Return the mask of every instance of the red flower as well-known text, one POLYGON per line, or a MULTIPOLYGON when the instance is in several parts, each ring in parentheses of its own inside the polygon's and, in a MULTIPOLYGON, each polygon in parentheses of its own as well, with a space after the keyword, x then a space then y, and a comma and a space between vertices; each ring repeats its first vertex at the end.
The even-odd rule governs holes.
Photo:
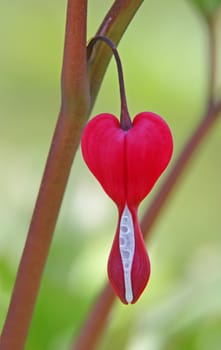
POLYGON ((118 226, 113 243, 108 262, 108 273, 110 281, 116 293, 123 303, 135 303, 144 289, 148 281, 150 273, 150 262, 145 247, 137 216, 137 212, 139 204, 151 190, 157 180, 166 167, 171 157, 173 148, 172 135, 165 121, 159 116, 150 112, 144 112, 137 115, 134 119, 131 127, 127 130, 122 129, 120 123, 116 117, 110 114, 101 114, 94 118, 87 124, 83 133, 81 146, 84 159, 89 168, 100 183, 106 192, 118 206, 119 216, 118 226))

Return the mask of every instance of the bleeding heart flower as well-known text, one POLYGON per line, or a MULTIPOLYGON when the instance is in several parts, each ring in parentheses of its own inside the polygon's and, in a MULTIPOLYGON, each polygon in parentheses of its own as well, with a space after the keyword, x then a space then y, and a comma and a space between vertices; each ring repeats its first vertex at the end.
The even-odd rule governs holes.
POLYGON ((113 201, 117 204, 119 217, 117 229, 108 261, 108 275, 113 288, 123 303, 135 303, 147 284, 150 274, 150 263, 139 224, 137 214, 138 207, 140 203, 150 191, 157 180, 166 167, 171 157, 173 146, 172 137, 169 127, 161 117, 151 112, 144 112, 137 115, 131 123, 127 108, 121 62, 115 46, 107 37, 97 36, 91 40, 87 49, 90 54, 96 41, 101 40, 111 47, 116 60, 119 78, 121 101, 121 113, 120 122, 113 114, 101 114, 92 119, 86 126, 83 133, 81 145, 84 159, 89 168, 113 201))
POLYGON ((91 120, 85 128, 82 139, 82 151, 85 162, 94 175, 99 181, 106 192, 118 206, 119 216, 119 221, 108 263, 108 272, 109 278, 115 291, 123 303, 134 303, 139 297, 146 285, 148 281, 150 273, 150 264, 137 218, 137 211, 139 204, 150 191, 157 180, 166 167, 171 157, 173 146, 171 133, 167 125, 163 119, 154 113, 144 112, 139 114, 135 117, 131 128, 125 131, 120 127, 120 123, 116 117, 110 114, 101 114, 91 120))

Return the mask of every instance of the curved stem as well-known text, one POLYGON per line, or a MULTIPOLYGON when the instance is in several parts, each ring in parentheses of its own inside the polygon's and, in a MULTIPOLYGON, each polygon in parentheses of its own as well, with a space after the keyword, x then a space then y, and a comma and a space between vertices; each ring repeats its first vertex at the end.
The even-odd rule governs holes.
MULTIPOLYGON (((117 45, 134 16, 144 0, 115 0, 112 6, 105 17, 96 35, 99 36, 99 35, 108 37, 117 45)), ((108 64, 111 58, 111 52, 106 46, 101 43, 98 43, 94 51, 94 59, 88 63, 88 72, 90 84, 91 110, 95 101, 108 64)))
POLYGON ((113 53, 116 62, 118 74, 120 91, 121 108, 120 121, 120 125, 123 130, 127 130, 132 127, 132 125, 128 110, 126 98, 125 88, 124 84, 123 71, 121 61, 117 49, 115 45, 109 38, 102 36, 99 35, 92 38, 88 45, 88 55, 89 59, 93 59, 92 55, 92 51, 94 46, 97 42, 98 41, 102 41, 106 43, 111 49, 113 53))

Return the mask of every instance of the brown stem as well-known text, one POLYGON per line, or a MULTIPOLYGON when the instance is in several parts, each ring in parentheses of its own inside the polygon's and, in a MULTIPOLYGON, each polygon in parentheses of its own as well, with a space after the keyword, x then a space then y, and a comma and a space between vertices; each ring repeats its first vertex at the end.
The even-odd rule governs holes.
POLYGON ((108 38, 103 36, 94 36, 96 37, 92 38, 88 45, 88 50, 89 58, 93 50, 93 49, 95 45, 98 41, 102 41, 106 43, 110 48, 111 49, 115 59, 117 67, 118 76, 119 82, 120 96, 121 104, 120 125, 122 129, 126 131, 132 127, 132 124, 128 109, 127 104, 125 89, 123 74, 123 70, 120 57, 116 47, 114 43, 108 38))
POLYGON ((48 254, 52 237, 70 170, 71 166, 79 141, 83 124, 87 116, 88 107, 88 95, 86 65, 86 24, 87 4, 87 0, 68 0, 66 33, 64 53, 64 60, 62 74, 62 105, 43 177, 32 219, 27 239, 19 267, 7 316, 0 340, 0 350, 20 350, 24 349, 26 339, 44 268, 48 254))
POLYGON ((89 105, 89 90, 87 72, 87 68, 86 41, 86 24, 87 4, 86 0, 81 1, 79 0, 68 0, 67 11, 66 29, 65 38, 61 81, 62 93, 62 104, 61 109, 67 111, 73 115, 76 118, 82 119, 82 115, 84 116, 84 120, 80 120, 81 124, 83 123, 88 115, 89 105), (76 111, 78 112, 79 116, 77 116, 76 111))
POLYGON ((208 109, 213 105, 216 93, 216 74, 217 58, 216 31, 216 14, 212 15, 211 16, 211 17, 206 18, 208 27, 209 41, 209 46, 208 55, 209 53, 208 62, 208 109))

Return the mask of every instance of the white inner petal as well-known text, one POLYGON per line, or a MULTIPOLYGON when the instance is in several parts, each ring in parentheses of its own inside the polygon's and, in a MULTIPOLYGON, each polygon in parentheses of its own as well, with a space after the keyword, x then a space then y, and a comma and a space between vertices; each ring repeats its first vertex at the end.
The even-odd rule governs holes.
POLYGON ((131 303, 133 300, 133 295, 131 277, 132 264, 134 255, 135 248, 134 229, 133 223, 132 216, 129 209, 128 208, 126 204, 125 207, 121 217, 120 224, 119 243, 120 251, 122 262, 124 274, 125 290, 125 298, 128 303, 131 303))

